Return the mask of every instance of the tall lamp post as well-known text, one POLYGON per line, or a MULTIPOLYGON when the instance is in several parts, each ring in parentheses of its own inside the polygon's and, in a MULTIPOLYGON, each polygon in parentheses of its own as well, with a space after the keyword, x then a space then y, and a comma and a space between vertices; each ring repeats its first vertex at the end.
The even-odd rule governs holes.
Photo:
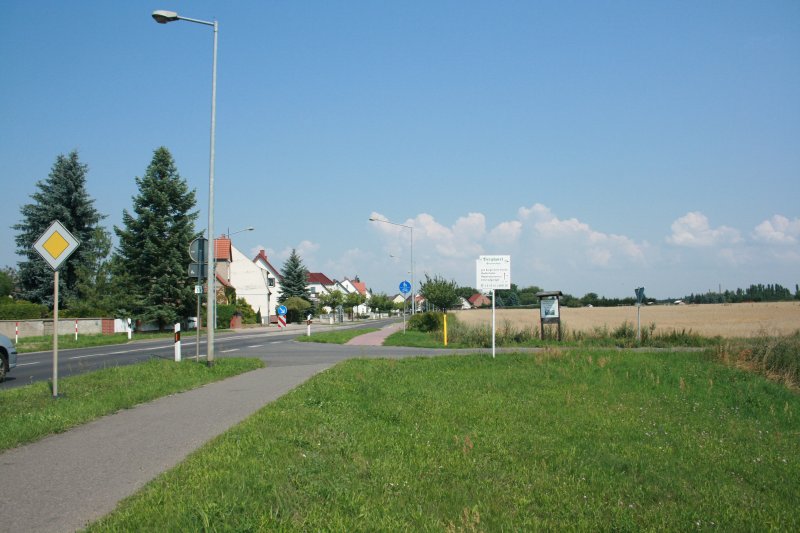
POLYGON ((215 126, 216 104, 217 55, 218 33, 218 23, 216 19, 212 22, 178 16, 177 12, 159 10, 152 12, 152 17, 157 23, 164 24, 180 20, 214 27, 213 29, 212 93, 211 110, 209 181, 208 233, 209 233, 207 256, 209 264, 208 271, 208 293, 207 310, 208 314, 207 335, 208 339, 207 354, 207 364, 212 367, 214 363, 214 335, 216 323, 216 289, 215 284, 216 278, 215 265, 216 261, 214 239, 214 180, 215 158, 215 126))
POLYGON ((414 277, 413 254, 413 228, 412 226, 396 223, 388 220, 371 217, 370 216, 369 221, 374 222, 379 222, 402 227, 410 230, 410 242, 411 284, 412 288, 411 292, 412 300, 412 315, 415 314, 416 305, 415 304, 415 290, 414 277))

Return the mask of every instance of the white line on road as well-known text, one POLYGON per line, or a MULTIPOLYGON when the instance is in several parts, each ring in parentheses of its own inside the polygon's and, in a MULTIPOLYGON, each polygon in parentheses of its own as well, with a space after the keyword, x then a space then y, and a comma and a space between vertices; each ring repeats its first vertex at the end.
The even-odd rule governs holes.
POLYGON ((221 353, 227 353, 232 352, 239 351, 239 349, 230 349, 228 350, 222 350, 221 353))
POLYGON ((250 345, 252 346, 248 346, 248 348, 259 348, 265 346, 263 345, 250 345))

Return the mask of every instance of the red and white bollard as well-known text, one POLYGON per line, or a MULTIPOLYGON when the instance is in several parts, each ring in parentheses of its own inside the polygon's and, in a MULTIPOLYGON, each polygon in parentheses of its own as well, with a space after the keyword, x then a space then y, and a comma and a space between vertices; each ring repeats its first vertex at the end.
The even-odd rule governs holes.
POLYGON ((15 331, 15 345, 18 344, 19 332, 19 322, 16 322, 15 331))
POLYGON ((174 326, 174 339, 175 337, 174 346, 174 358, 175 362, 181 362, 181 352, 180 329, 180 324, 177 322, 174 326))
POLYGON ((76 318, 75 323, 75 341, 79 340, 78 339, 78 321, 76 318))

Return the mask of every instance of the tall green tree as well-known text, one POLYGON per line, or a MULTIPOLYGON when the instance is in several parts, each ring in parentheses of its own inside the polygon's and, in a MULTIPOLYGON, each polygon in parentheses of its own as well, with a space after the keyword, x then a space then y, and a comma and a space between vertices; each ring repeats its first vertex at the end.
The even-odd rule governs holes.
POLYGON ((394 303, 391 298, 387 295, 383 293, 376 293, 378 294, 373 294, 369 301, 370 308, 380 313, 387 313, 394 308, 394 303))
MULTIPOLYGON (((13 295, 16 289, 17 279, 16 271, 10 267, 4 267, 0 272, 0 298, 7 299, 13 295)), ((6 302, 0 302, 1 304, 6 302)))
POLYGON ((94 208, 94 201, 86 190, 87 165, 80 162, 77 150, 65 155, 59 155, 52 167, 47 179, 37 182, 36 186, 38 190, 31 195, 32 203, 21 206, 22 221, 11 227, 18 232, 15 238, 18 254, 26 258, 18 263, 18 282, 19 296, 27 300, 52 306, 53 300, 53 274, 50 267, 33 248, 34 243, 55 219, 61 222, 81 244, 70 258, 62 264, 59 270, 60 302, 76 302, 79 296, 76 287, 81 269, 91 272, 96 270, 98 261, 105 261, 108 250, 103 247, 108 239, 108 232, 98 224, 106 217, 94 208))
POLYGON ((425 273, 425 280, 422 284, 420 293, 429 304, 440 310, 444 311, 455 306, 459 301, 458 290, 458 285, 454 280, 448 281, 437 275, 431 278, 425 273))
POLYGON ((123 227, 113 228, 120 240, 114 258, 114 271, 121 313, 129 314, 146 322, 156 322, 161 329, 193 314, 195 302, 194 281, 188 277, 187 270, 190 262, 189 245, 196 236, 194 224, 197 217, 195 193, 180 176, 168 148, 161 147, 156 149, 143 177, 135 178, 140 192, 133 199, 133 213, 123 210, 123 227))
POLYGON ((356 308, 361 305, 365 303, 367 300, 366 296, 361 294, 357 292, 349 293, 345 296, 343 307, 348 310, 348 313, 351 319, 354 320, 356 312, 356 308))
POLYGON ((296 250, 293 248, 291 254, 284 264, 282 269, 283 279, 281 285, 281 295, 278 299, 279 303, 284 304, 290 297, 298 297, 310 302, 310 297, 308 287, 308 272, 296 250))
POLYGON ((344 303, 344 295, 341 291, 337 290, 333 290, 332 292, 323 294, 319 297, 319 301, 321 306, 329 307, 333 311, 344 303))

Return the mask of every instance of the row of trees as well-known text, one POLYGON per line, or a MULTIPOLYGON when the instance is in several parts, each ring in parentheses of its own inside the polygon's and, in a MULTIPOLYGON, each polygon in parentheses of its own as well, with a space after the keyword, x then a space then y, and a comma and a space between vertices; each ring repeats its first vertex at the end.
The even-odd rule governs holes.
POLYGON ((194 314, 195 299, 193 279, 187 276, 190 242, 201 235, 194 227, 197 217, 195 193, 181 177, 167 147, 156 149, 143 177, 135 177, 139 193, 132 198, 132 210, 123 210, 122 225, 113 229, 119 244, 112 250, 111 233, 100 224, 107 216, 98 211, 86 189, 88 166, 80 161, 77 151, 58 156, 47 178, 36 183, 37 190, 31 196, 32 202, 21 207, 22 220, 15 225, 17 252, 22 257, 17 270, 7 269, 0 278, 0 290, 11 284, 10 294, 15 300, 47 305, 53 309, 53 273, 31 246, 55 219, 61 221, 81 243, 76 252, 61 266, 59 279, 60 305, 71 316, 105 316, 132 317, 164 327, 194 314))
POLYGON ((739 288, 734 291, 727 290, 723 292, 710 292, 703 294, 692 294, 683 298, 686 303, 729 303, 752 302, 770 302, 800 300, 800 285, 796 284, 794 294, 787 288, 779 284, 756 284, 745 289, 739 288))

